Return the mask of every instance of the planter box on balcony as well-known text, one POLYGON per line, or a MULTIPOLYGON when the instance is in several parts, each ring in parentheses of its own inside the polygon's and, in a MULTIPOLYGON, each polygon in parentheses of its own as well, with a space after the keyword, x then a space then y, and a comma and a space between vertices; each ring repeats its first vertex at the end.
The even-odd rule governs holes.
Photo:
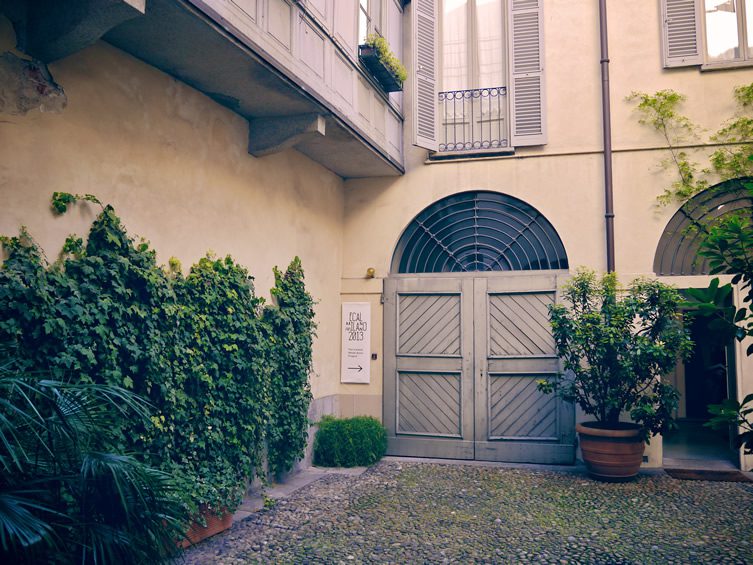
POLYGON ((359 58, 361 62, 369 71, 382 87, 385 92, 391 92, 402 91, 402 84, 394 74, 390 68, 381 61, 375 48, 367 45, 359 45, 359 58))
POLYGON ((189 547, 205 539, 229 529, 232 525, 233 514, 229 512, 225 512, 218 514, 211 510, 202 507, 200 512, 206 522, 206 526, 202 526, 197 522, 192 523, 184 539, 178 542, 179 546, 184 549, 189 547))

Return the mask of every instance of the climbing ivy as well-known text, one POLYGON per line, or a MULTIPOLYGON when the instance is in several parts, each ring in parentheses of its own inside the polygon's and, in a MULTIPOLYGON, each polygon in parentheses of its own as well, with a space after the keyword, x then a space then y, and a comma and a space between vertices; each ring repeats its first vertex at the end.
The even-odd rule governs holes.
MULTIPOLYGON (((266 474, 262 465, 264 445, 268 442, 269 469, 276 473, 289 469, 304 450, 307 430, 306 415, 311 396, 308 383, 313 331, 313 302, 305 287, 300 261, 296 258, 284 274, 275 268, 276 285, 272 292, 278 306, 264 306, 264 300, 255 295, 251 274, 229 257, 204 256, 184 277, 174 259, 166 271, 157 264, 155 252, 146 241, 131 239, 112 207, 103 205, 85 242, 74 235, 67 239, 60 258, 51 264, 24 228, 18 236, 1 239, 6 255, 0 274, 0 345, 14 352, 11 370, 28 372, 43 371, 77 382, 118 385, 148 400, 153 409, 149 421, 123 416, 112 423, 113 451, 127 452, 170 473, 180 485, 179 492, 187 512, 195 514, 201 506, 233 510, 241 500, 247 479, 266 474)), ((98 203, 95 197, 55 193, 52 208, 62 214, 78 201, 98 203)))
POLYGON ((737 114, 728 120, 718 132, 711 137, 712 141, 724 144, 712 154, 710 160, 713 168, 720 176, 722 180, 744 177, 753 175, 753 83, 747 85, 739 86, 734 89, 734 96, 738 105, 737 114))
MULTIPOLYGON (((97 383, 119 386, 132 391, 154 402, 159 400, 160 388, 154 386, 169 376, 169 364, 165 353, 169 324, 165 309, 173 296, 166 277, 156 264, 155 255, 143 241, 135 245, 128 237, 113 209, 107 205, 92 224, 87 244, 75 254, 48 265, 40 249, 24 229, 19 237, 3 239, 3 243, 8 256, 0 273, 0 343, 15 351, 12 369, 20 371, 48 371, 57 379, 67 378, 83 383, 97 383)), ((144 432, 140 425, 132 426, 129 420, 112 423, 120 432, 121 441, 113 449, 144 449, 139 440, 144 432)))
POLYGON ((303 271, 300 260, 297 256, 284 274, 275 267, 275 286, 271 292, 278 307, 266 307, 264 314, 269 342, 269 361, 272 368, 271 381, 271 410, 268 432, 268 459, 270 471, 277 475, 290 470, 295 462, 303 456, 308 434, 308 420, 307 416, 311 395, 308 379, 312 360, 312 341, 315 329, 312 297, 305 291, 303 271))
POLYGON ((263 300, 255 296, 252 278, 246 269, 227 257, 221 259, 208 255, 191 268, 187 277, 176 273, 171 280, 175 296, 175 306, 171 313, 173 321, 171 361, 174 378, 169 398, 155 420, 155 426, 168 434, 169 442, 164 450, 171 453, 176 473, 196 478, 204 495, 203 502, 215 508, 234 507, 241 499, 244 487, 241 477, 252 477, 259 472, 265 425, 268 416, 268 372, 264 361, 266 345, 262 335, 260 310, 263 300))

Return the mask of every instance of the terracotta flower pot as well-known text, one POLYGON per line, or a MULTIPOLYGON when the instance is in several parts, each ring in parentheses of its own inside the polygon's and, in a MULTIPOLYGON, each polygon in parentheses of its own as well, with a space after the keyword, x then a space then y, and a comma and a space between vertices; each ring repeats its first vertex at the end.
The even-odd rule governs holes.
POLYGON ((197 522, 192 523, 187 533, 185 538, 177 544, 184 549, 201 541, 228 529, 232 526, 232 520, 233 514, 228 512, 217 513, 202 506, 200 513, 206 522, 206 526, 202 526, 197 522))
POLYGON ((609 428, 598 422, 584 422, 575 426, 579 434, 581 451, 589 473, 592 477, 602 481, 617 482, 623 482, 633 479, 637 474, 641 465, 645 444, 640 435, 640 428, 637 424, 622 423, 616 428, 609 428))

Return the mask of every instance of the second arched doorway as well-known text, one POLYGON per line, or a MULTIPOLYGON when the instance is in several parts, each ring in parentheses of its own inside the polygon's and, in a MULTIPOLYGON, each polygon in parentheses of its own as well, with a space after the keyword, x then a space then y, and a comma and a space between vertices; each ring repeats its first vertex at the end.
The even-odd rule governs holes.
POLYGON ((557 288, 569 265, 563 243, 551 223, 531 205, 508 195, 484 190, 453 195, 426 207, 405 229, 395 249, 391 275, 385 282, 384 423, 388 430, 390 454, 400 455, 538 463, 572 463, 574 459, 574 416, 572 406, 537 391, 537 381, 549 378, 560 369, 548 323, 548 306, 557 301, 557 288))
MULTIPOLYGON (((679 393, 676 411, 676 428, 663 436, 663 462, 665 467, 713 464, 719 468, 729 464, 734 468, 745 468, 745 456, 736 442, 737 430, 732 426, 726 429, 712 429, 705 424, 714 416, 709 406, 743 398, 747 392, 742 375, 745 365, 744 349, 730 336, 714 327, 713 318, 691 317, 688 321, 687 328, 694 343, 693 351, 688 359, 679 361, 676 370, 668 377, 679 393)), ((710 187, 687 200, 669 220, 658 243, 654 259, 655 275, 667 277, 668 282, 679 281, 683 292, 707 288, 712 278, 712 268, 708 257, 703 254, 703 243, 714 226, 734 216, 749 218, 753 207, 753 196, 747 186, 753 178, 745 177, 725 181, 710 187)), ((726 306, 739 308, 742 304, 740 294, 735 305, 735 291, 726 296, 726 306)))

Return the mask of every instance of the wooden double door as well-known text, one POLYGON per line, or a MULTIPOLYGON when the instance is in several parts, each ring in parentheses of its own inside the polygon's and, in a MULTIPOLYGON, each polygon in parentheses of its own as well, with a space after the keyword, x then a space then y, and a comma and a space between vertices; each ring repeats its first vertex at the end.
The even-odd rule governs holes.
POLYGON ((385 280, 385 308, 384 421, 389 437, 388 453, 394 455, 515 462, 569 464, 574 462, 574 406, 537 391, 537 381, 551 377, 559 371, 559 364, 549 326, 548 306, 557 300, 557 288, 566 272, 548 272, 544 274, 503 273, 486 276, 475 274, 452 276, 436 275, 398 276, 385 280))

